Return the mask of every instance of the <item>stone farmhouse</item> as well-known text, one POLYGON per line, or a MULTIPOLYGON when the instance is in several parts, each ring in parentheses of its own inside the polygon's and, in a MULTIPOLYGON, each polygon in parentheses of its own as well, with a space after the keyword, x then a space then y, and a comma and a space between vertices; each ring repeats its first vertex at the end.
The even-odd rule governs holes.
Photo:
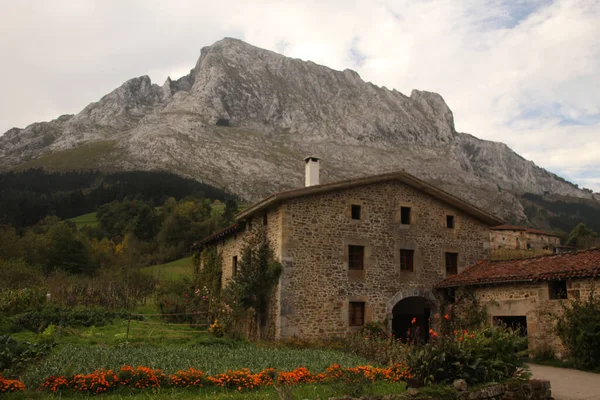
POLYGON ((554 332, 555 320, 549 313, 561 313, 560 301, 568 301, 579 297, 584 298, 589 295, 593 287, 596 292, 600 289, 600 248, 581 251, 543 256, 533 258, 503 261, 492 261, 484 260, 466 268, 462 273, 447 278, 435 286, 441 291, 452 292, 459 288, 470 294, 480 306, 485 306, 490 322, 501 321, 510 325, 521 327, 528 336, 530 351, 545 345, 550 346, 559 358, 564 352, 563 345, 554 332))
POLYGON ((391 173, 326 184, 319 184, 319 160, 314 157, 306 157, 306 187, 275 193, 237 215, 235 224, 197 243, 196 249, 214 245, 223 257, 223 284, 238 273, 238 262, 245 239, 256 229, 265 229, 277 259, 283 264, 283 271, 271 303, 266 331, 269 338, 299 337, 306 338, 341 336, 358 330, 370 321, 385 322, 390 331, 402 336, 409 328, 414 317, 424 338, 429 332, 429 316, 437 312, 439 306, 434 293, 434 285, 489 256, 489 228, 503 223, 500 219, 458 198, 404 172, 391 173))
POLYGON ((510 225, 501 225, 490 228, 490 240, 492 249, 540 249, 553 250, 561 247, 560 237, 555 234, 525 227, 510 225))

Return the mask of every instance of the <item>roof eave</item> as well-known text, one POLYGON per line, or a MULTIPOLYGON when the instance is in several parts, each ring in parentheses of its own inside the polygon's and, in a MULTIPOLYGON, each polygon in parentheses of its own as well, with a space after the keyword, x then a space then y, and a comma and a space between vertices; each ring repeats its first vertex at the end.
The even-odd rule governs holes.
POLYGON ((236 215, 236 220, 242 220, 259 211, 272 205, 290 198, 299 197, 343 189, 354 186, 360 186, 392 180, 398 180, 414 188, 430 195, 457 208, 479 220, 489 225, 498 225, 504 223, 503 220, 476 207, 459 198, 452 195, 404 172, 380 175, 354 180, 303 188, 274 194, 257 203, 251 207, 236 215))

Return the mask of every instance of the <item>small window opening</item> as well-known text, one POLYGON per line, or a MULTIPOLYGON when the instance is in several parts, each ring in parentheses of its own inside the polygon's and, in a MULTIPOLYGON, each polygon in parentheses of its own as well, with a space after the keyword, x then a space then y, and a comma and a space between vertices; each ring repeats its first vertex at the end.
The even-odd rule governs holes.
POLYGON ((265 212, 263 216, 263 225, 266 226, 268 222, 268 214, 265 212))
POLYGON ((455 217, 452 215, 447 215, 446 218, 446 222, 447 228, 452 229, 454 229, 455 225, 455 217))
POLYGON ((410 224, 411 210, 411 208, 409 207, 401 207, 401 224, 410 224))
POLYGON ((551 300, 560 299, 566 299, 568 298, 566 281, 550 281, 549 284, 549 297, 551 300))
POLYGON ((456 292, 455 288, 447 288, 446 292, 448 301, 451 304, 455 304, 456 302, 456 292))
POLYGON ((361 206, 359 205, 353 205, 355 204, 351 205, 351 218, 355 220, 360 220, 361 218, 361 206))
POLYGON ((248 218, 246 222, 246 226, 247 230, 252 230, 252 222, 253 222, 251 217, 249 218, 248 218))
POLYGON ((414 270, 414 250, 405 249, 401 249, 400 252, 400 270, 403 271, 413 272, 414 270))
POLYGON ((364 246, 349 245, 348 250, 348 266, 349 270, 364 270, 364 246))
POLYGON ((234 277, 237 275, 238 271, 238 258, 237 256, 233 256, 232 259, 232 276, 234 277))
POLYGON ((228 127, 230 126, 230 122, 229 119, 225 118, 218 118, 216 124, 216 126, 223 126, 228 127))
POLYGON ((446 275, 453 275, 457 274, 458 266, 458 253, 445 252, 445 261, 446 275))
POLYGON ((349 302, 349 326, 363 326, 364 324, 365 306, 365 302, 349 302))

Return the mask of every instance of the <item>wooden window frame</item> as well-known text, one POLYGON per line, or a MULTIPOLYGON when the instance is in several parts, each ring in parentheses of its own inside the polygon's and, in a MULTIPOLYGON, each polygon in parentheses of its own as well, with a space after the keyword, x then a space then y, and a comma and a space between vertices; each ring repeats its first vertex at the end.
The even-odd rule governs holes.
POLYGON ((400 271, 403 272, 414 272, 414 249, 400 249, 400 271))
POLYGON ((360 326, 365 326, 365 317, 366 303, 357 301, 350 301, 348 308, 348 320, 349 326, 353 327, 360 326))
POLYGON ((445 252, 445 267, 446 275, 456 275, 458 272, 458 253, 452 252, 445 252))
POLYGON ((350 270, 359 271, 364 270, 365 260, 365 245, 348 245, 348 269, 350 270))

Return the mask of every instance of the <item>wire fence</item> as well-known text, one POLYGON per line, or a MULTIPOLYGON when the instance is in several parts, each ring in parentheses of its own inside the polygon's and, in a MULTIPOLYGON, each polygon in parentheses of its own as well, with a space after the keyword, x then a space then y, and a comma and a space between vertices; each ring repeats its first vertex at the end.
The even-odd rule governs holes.
POLYGON ((182 339, 192 339, 204 334, 208 333, 210 324, 210 314, 207 310, 206 312, 182 313, 152 314, 130 313, 127 320, 126 339, 134 338, 141 338, 182 339), (165 316, 185 319, 189 318, 195 321, 200 321, 204 320, 206 322, 192 322, 178 323, 150 320, 144 320, 148 317, 165 317, 165 316))

